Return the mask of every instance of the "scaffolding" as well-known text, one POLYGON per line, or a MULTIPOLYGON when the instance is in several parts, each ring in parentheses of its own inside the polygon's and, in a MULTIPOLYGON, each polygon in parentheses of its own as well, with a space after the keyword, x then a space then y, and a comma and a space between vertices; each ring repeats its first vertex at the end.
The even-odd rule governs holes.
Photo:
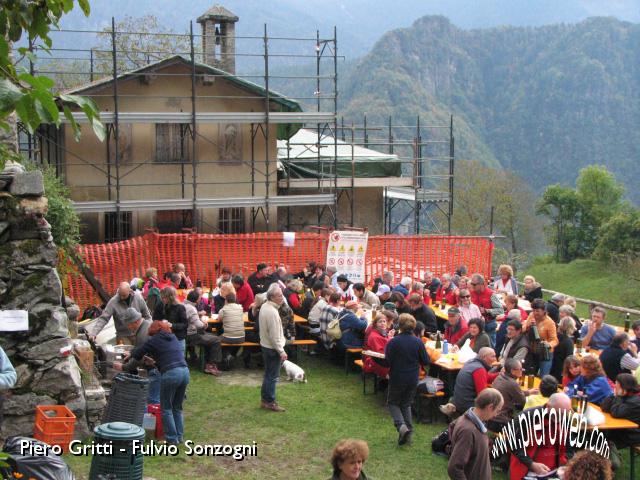
MULTIPOLYGON (((354 194, 357 187, 382 186, 384 199, 383 218, 384 234, 420 234, 424 233, 451 234, 451 219, 453 212, 453 198, 455 155, 454 125, 452 115, 446 124, 426 124, 419 115, 414 122, 395 122, 391 116, 384 122, 371 123, 365 115, 360 123, 348 122, 342 117, 338 128, 342 160, 346 155, 344 145, 350 146, 350 175, 337 175, 337 161, 327 169, 318 164, 317 187, 335 185, 336 203, 343 205, 343 218, 340 225, 354 227, 354 212, 357 207, 354 194), (387 161, 399 164, 401 172, 393 177, 382 175, 361 179, 356 172, 357 159, 354 152, 356 147, 388 152, 387 161)), ((292 160, 288 158, 284 168, 286 178, 279 183, 283 191, 310 188, 314 181, 310 179, 291 179, 292 173, 286 166, 292 160)), ((322 148, 332 144, 332 139, 322 136, 318 143, 306 144, 286 143, 286 152, 297 146, 318 151, 318 158, 322 148)), ((290 228, 289 215, 287 208, 287 227, 290 228)), ((340 171, 349 170, 348 165, 340 171)))
MULTIPOLYGON (((232 39, 222 38, 218 27, 213 34, 203 28, 203 34, 196 35, 191 21, 188 34, 135 32, 118 30, 113 17, 108 31, 82 30, 55 31, 54 46, 64 37, 109 36, 108 48, 52 48, 49 55, 32 62, 32 56, 24 60, 33 74, 46 74, 58 80, 70 77, 82 84, 70 91, 91 97, 99 104, 108 100, 111 108, 101 109, 100 118, 106 127, 105 162, 78 154, 73 147, 65 144, 65 129, 45 124, 32 136, 23 125, 19 125, 20 151, 30 160, 53 167, 61 178, 72 167, 90 167, 95 174, 92 184, 83 184, 82 188, 100 190, 100 199, 73 202, 78 213, 104 212, 117 214, 117 233, 109 240, 116 241, 127 237, 123 212, 190 209, 192 219, 197 219, 199 210, 207 208, 245 208, 251 211, 250 225, 253 232, 260 221, 264 230, 273 230, 271 216, 274 208, 293 206, 317 206, 318 222, 333 227, 337 225, 335 184, 323 185, 317 192, 301 195, 277 195, 277 160, 273 154, 276 138, 309 124, 320 132, 333 134, 337 128, 337 29, 327 38, 319 36, 303 38, 270 36, 265 23, 263 36, 236 36, 232 39), (135 158, 122 162, 122 125, 138 125, 180 125, 179 140, 180 159, 171 166, 179 165, 180 174, 170 182, 128 182, 133 171, 153 165, 154 169, 167 166, 156 163, 153 153, 146 158, 135 158), (215 149, 221 143, 201 133, 202 125, 246 124, 250 135, 249 159, 242 152, 239 164, 248 170, 248 178, 231 182, 222 174, 214 181, 201 181, 202 171, 220 166, 220 159, 202 160, 197 149, 215 149), (150 106, 137 109, 123 108, 124 102, 141 101, 121 88, 131 77, 148 84, 163 77, 175 83, 187 76, 191 91, 145 96, 144 101, 161 103, 189 101, 189 108, 163 109, 150 106), (186 43, 189 51, 131 51, 123 47, 122 37, 134 38, 138 36, 186 43), (205 46, 208 40, 218 58, 232 54, 247 71, 241 75, 206 64, 210 54, 205 46), (168 188, 177 186, 181 194, 175 197, 134 199, 124 193, 136 188, 168 188), (233 82, 247 93, 200 95, 198 86, 213 84, 220 79, 233 82), (246 108, 232 111, 216 111, 197 109, 198 103, 216 101, 231 101, 246 108), (246 194, 242 196, 201 195, 200 191, 228 187, 230 183, 243 188, 246 194), (295 100, 276 93, 273 85, 283 86, 299 93, 295 100), (188 69, 188 73, 163 70, 172 61, 188 69), (239 49, 220 53, 218 45, 229 42, 239 49), (315 111, 302 111, 300 103, 315 104, 315 111), (140 57, 146 60, 147 65, 139 66, 140 57), (313 75, 308 73, 310 65, 315 66, 313 75), (261 108, 255 108, 255 102, 261 102, 261 108), (253 108, 245 107, 253 101, 253 108)), ((74 120, 81 126, 89 122, 83 111, 74 111, 74 120)), ((218 231, 216 226, 199 223, 200 230, 218 231)), ((83 45, 87 41, 67 40, 64 44, 83 45)), ((41 53, 35 45, 29 45, 30 51, 41 53)))
MULTIPOLYGON (((316 208, 316 225, 332 227, 354 226, 354 190, 360 181, 353 170, 347 178, 338 176, 338 143, 340 139, 355 147, 386 149, 403 163, 401 175, 384 183, 384 234, 450 232, 453 198, 454 154, 453 117, 447 125, 424 125, 419 117, 413 122, 368 122, 366 115, 361 124, 338 122, 338 36, 335 26, 331 35, 302 38, 270 36, 266 23, 261 36, 235 36, 234 29, 206 30, 196 35, 192 21, 187 34, 120 31, 113 17, 110 30, 63 30, 52 32, 54 46, 63 42, 63 47, 50 49, 49 56, 24 58, 32 74, 46 74, 67 85, 72 78, 77 84, 70 91, 88 96, 104 106, 99 113, 108 137, 101 147, 104 161, 83 153, 65 142, 66 119, 62 128, 43 124, 33 136, 20 124, 20 149, 29 160, 49 166, 74 189, 78 190, 68 172, 74 168, 90 168, 91 183, 82 183, 81 189, 96 191, 95 198, 75 200, 77 212, 115 214, 113 231, 106 241, 117 241, 130 237, 130 212, 183 211, 183 225, 194 231, 230 233, 205 220, 204 210, 232 208, 250 212, 250 231, 275 229, 271 216, 274 209, 285 209, 287 230, 295 229, 289 220, 290 208, 305 206, 316 208), (278 178, 277 159, 271 147, 279 139, 288 140, 301 126, 315 131, 318 177, 305 183, 278 178), (243 154, 235 165, 247 169, 246 178, 231 180, 224 173, 211 180, 202 174, 230 166, 219 158, 205 158, 204 153, 220 147, 220 139, 204 133, 206 126, 223 126, 232 124, 245 125, 250 135, 249 154, 243 154), (172 161, 158 164, 157 151, 140 158, 133 153, 123 155, 123 129, 140 126, 170 125, 176 127, 176 152, 172 161), (142 97, 125 88, 132 78, 144 85, 153 85, 158 79, 186 85, 183 92, 163 92, 142 97), (175 45, 175 49, 135 49, 130 40, 142 37, 175 45), (159 170, 177 167, 177 173, 154 182, 153 177, 131 180, 149 166, 159 170), (243 93, 202 93, 203 87, 222 82, 234 83, 243 93), (132 190, 151 188, 178 194, 132 198, 132 190), (203 102, 232 102, 245 108, 200 108, 203 102), (238 188, 244 195, 218 195, 224 188, 238 188), (232 72, 219 68, 231 54, 234 59, 232 72), (320 147, 333 150, 332 160, 321 159, 320 147), (80 48, 101 36, 102 46, 80 48), (288 97, 275 92, 275 88, 293 93, 288 97), (244 71, 236 75, 235 64, 244 71), (346 210, 338 208, 341 203, 349 205, 346 210), (234 38, 223 37, 229 30, 234 38), (213 44, 213 54, 206 47, 213 44)), ((74 111, 73 118, 82 127, 89 123, 83 111, 74 111)), ((36 55, 41 51, 34 45, 28 46, 36 55)))

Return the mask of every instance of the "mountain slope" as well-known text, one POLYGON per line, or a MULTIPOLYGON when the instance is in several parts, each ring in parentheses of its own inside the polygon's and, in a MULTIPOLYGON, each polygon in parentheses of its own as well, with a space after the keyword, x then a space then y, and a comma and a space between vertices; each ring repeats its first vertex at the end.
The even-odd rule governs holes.
MULTIPOLYGON (((426 15, 445 15, 464 28, 489 27, 499 25, 540 25, 563 22, 577 22, 594 15, 610 15, 628 21, 640 21, 640 11, 637 0, 619 0, 603 2, 599 0, 484 0, 404 0, 400 2, 389 0, 222 0, 191 0, 185 3, 174 0, 91 0, 92 18, 86 19, 77 8, 62 20, 63 28, 86 28, 101 29, 110 25, 112 15, 119 21, 125 15, 136 17, 151 14, 157 16, 161 23, 180 33, 187 32, 189 20, 194 20, 214 3, 221 3, 240 17, 238 35, 262 35, 264 22, 268 24, 269 31, 281 36, 296 36, 313 37, 318 28, 324 35, 332 34, 334 24, 338 29, 341 53, 352 59, 365 54, 386 31, 400 27, 408 26, 419 17, 426 15)), ((200 28, 196 23, 196 34, 200 28)))
POLYGON ((356 119, 365 112, 407 118, 419 113, 435 118, 442 112, 451 112, 457 120, 456 157, 482 160, 491 164, 497 159, 503 166, 517 171, 538 190, 551 183, 573 183, 580 168, 589 164, 605 164, 627 187, 629 197, 638 203, 640 194, 633 188, 640 179, 640 129, 640 25, 622 22, 609 18, 593 18, 574 25, 557 25, 533 28, 503 27, 488 29, 461 30, 443 17, 424 17, 406 29, 395 30, 383 36, 346 79, 341 92, 344 115, 356 119))

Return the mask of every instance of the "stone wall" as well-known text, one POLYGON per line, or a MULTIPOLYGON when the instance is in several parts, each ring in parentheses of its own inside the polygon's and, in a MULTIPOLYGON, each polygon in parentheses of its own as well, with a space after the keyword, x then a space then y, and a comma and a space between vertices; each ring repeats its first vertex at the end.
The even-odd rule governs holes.
POLYGON ((86 417, 87 401, 84 394, 80 369, 73 355, 63 356, 60 350, 73 345, 69 335, 67 310, 62 306, 63 291, 56 267, 58 256, 50 231, 50 226, 44 217, 48 203, 44 194, 43 177, 41 171, 27 172, 18 164, 9 161, 0 176, 0 310, 27 310, 29 314, 29 330, 25 332, 0 332, 0 342, 17 371, 17 384, 5 400, 2 436, 19 435, 31 436, 33 432, 35 406, 39 404, 65 404, 76 414, 76 438, 85 438, 89 433, 86 417))

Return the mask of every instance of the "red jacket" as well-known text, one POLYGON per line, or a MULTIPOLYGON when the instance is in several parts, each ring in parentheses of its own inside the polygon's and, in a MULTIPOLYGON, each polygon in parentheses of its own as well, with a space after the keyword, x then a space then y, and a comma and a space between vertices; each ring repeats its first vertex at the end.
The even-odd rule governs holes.
MULTIPOLYGON (((485 287, 482 293, 477 293, 475 290, 471 292, 471 302, 475 304, 479 307, 482 307, 486 310, 492 310, 491 297, 494 292, 490 289, 485 287)), ((483 316, 486 321, 495 320, 490 314, 484 312, 483 316)))
POLYGON ((444 337, 450 344, 455 344, 467 333, 468 329, 467 323, 461 316, 459 319, 459 324, 460 325, 456 324, 457 330, 453 331, 452 327, 448 326, 445 328, 444 337))
POLYGON ((445 291, 442 285, 439 286, 436 292, 436 302, 440 302, 444 296, 445 300, 448 305, 458 305, 458 292, 456 288, 451 284, 448 290, 445 291))
MULTIPOLYGON (((565 442, 560 442, 556 439, 555 445, 550 444, 548 432, 552 429, 555 430, 555 426, 549 426, 549 422, 545 419, 544 424, 545 440, 544 444, 538 446, 535 441, 530 446, 526 448, 526 456, 535 462, 545 464, 551 471, 567 463, 565 442)), ((524 450, 519 449, 512 453, 510 459, 509 480, 522 480, 529 470, 529 467, 518 458, 523 458, 524 450)), ((528 437, 533 438, 531 430, 528 437)), ((521 437, 525 433, 519 432, 521 437)))
MULTIPOLYGON (((385 348, 389 340, 389 338, 383 335, 375 329, 371 329, 365 336, 367 337, 363 346, 363 350, 370 350, 379 353, 385 353, 385 348)), ((372 357, 364 355, 363 370, 368 373, 374 373, 381 377, 386 378, 389 372, 389 368, 383 367, 374 361, 372 357)))
POLYGON ((241 304, 244 312, 248 312, 251 305, 254 301, 254 295, 252 290, 250 286, 247 282, 243 282, 245 283, 240 288, 236 290, 236 303, 241 304))

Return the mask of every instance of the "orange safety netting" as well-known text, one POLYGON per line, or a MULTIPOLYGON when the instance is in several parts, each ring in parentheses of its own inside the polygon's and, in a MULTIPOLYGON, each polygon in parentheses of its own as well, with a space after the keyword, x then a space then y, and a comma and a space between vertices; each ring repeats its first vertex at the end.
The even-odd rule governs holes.
MULTIPOLYGON (((312 233, 296 233, 294 246, 284 246, 282 233, 267 233, 225 235, 203 234, 162 234, 150 233, 118 243, 82 245, 79 250, 85 261, 108 293, 115 293, 119 283, 143 276, 147 267, 156 267, 160 276, 171 270, 173 264, 179 262, 185 264, 187 272, 194 282, 201 281, 204 286, 212 286, 219 275, 221 266, 230 267, 233 272, 240 272, 247 276, 254 271, 257 264, 263 262, 276 267, 282 263, 291 273, 300 272, 309 260, 325 264, 328 239, 326 234, 312 233)), ((480 273, 486 276, 490 275, 493 243, 484 238, 455 236, 388 236, 369 236, 365 265, 365 273, 368 284, 387 270, 394 272, 397 281, 405 275, 420 280, 425 271, 431 271, 437 275, 454 272, 460 265, 466 265, 469 273, 480 273)), ((101 303, 97 295, 81 274, 68 276, 68 293, 82 308, 101 303)))

